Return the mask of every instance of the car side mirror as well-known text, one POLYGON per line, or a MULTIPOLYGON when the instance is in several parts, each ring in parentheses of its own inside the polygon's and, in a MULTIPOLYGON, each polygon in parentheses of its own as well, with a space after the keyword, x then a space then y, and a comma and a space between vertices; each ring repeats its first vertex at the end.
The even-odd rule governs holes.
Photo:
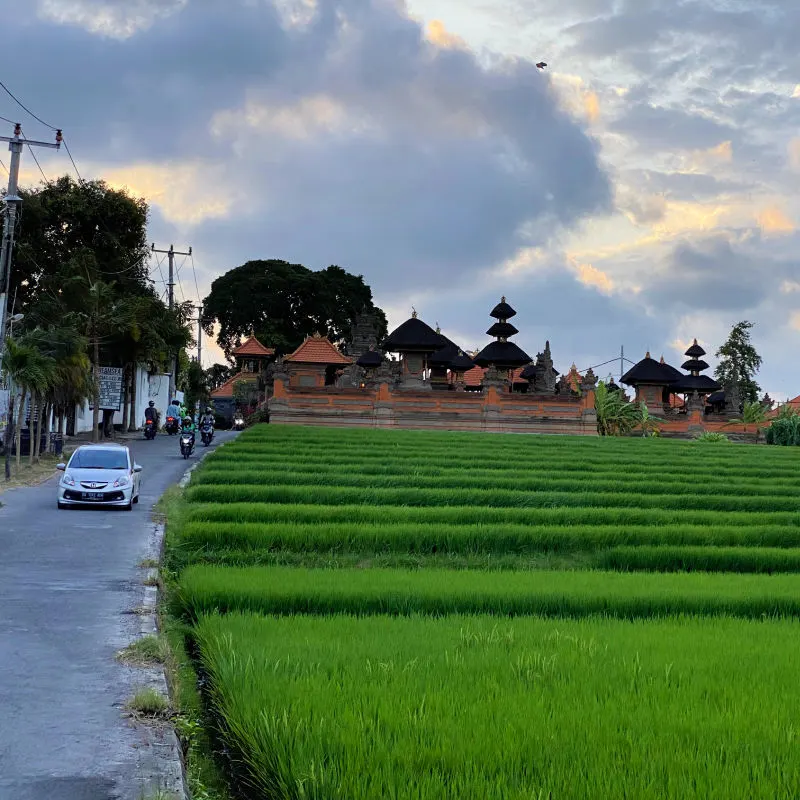
POLYGON ((140 473, 142 470, 142 466, 137 464, 134 464, 133 468, 133 472, 138 473, 140 473))
POLYGON ((56 469, 60 471, 65 471, 66 467, 66 463, 59 463, 56 465, 56 469))

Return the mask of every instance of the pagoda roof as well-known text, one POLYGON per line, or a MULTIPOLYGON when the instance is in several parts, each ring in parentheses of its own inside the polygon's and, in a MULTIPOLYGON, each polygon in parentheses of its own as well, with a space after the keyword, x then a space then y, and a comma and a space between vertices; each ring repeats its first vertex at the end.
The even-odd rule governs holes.
POLYGON ((428 359, 428 364, 434 366, 448 366, 453 359, 458 355, 460 348, 453 342, 447 340, 445 346, 433 353, 428 359))
POLYGON ((684 362, 681 366, 682 369, 690 371, 695 371, 700 372, 709 368, 709 365, 703 360, 697 358, 693 358, 684 362))
POLYGON ((513 325, 507 322, 502 322, 498 321, 493 324, 486 332, 488 335, 496 337, 506 338, 506 339, 519 333, 518 329, 513 325))
POLYGON ((386 352, 412 352, 433 353, 440 349, 448 344, 448 340, 420 319, 415 314, 388 335, 380 346, 386 352))
POLYGON ((520 378, 526 380, 530 380, 534 378, 536 373, 536 366, 533 362, 520 370, 520 378))
POLYGON ((331 365, 340 364, 351 364, 352 360, 343 355, 327 338, 316 334, 314 336, 306 337, 305 341, 292 353, 284 358, 287 362, 331 365))
POLYGON ((636 364, 621 377, 621 382, 630 385, 661 385, 665 386, 674 384, 678 380, 679 372, 665 363, 661 363, 650 357, 649 351, 644 358, 636 364))
POLYGON ((460 349, 456 356, 452 359, 448 365, 451 371, 456 372, 463 372, 470 371, 474 369, 479 369, 475 365, 473 360, 462 351, 460 349))
POLYGON ((356 362, 357 365, 364 368, 375 368, 381 365, 384 359, 383 354, 373 350, 368 350, 359 357, 356 362))
POLYGON ((490 343, 473 358, 476 364, 487 367, 492 364, 498 367, 511 368, 525 366, 532 361, 531 357, 513 342, 505 341, 496 341, 490 343))
POLYGON ((499 320, 507 320, 515 316, 517 312, 506 302, 506 298, 502 297, 500 302, 494 307, 490 313, 490 316, 499 320))
POLYGON ((665 370, 666 374, 670 374, 677 380, 683 379, 684 375, 678 369, 667 363, 664 359, 662 354, 659 362, 665 370))
POLYGON ((263 357, 275 355, 275 349, 266 347, 257 340, 252 332, 247 339, 231 352, 233 356, 259 356, 263 357))
POLYGON ((692 345, 685 351, 685 355, 691 358, 699 358, 705 355, 706 351, 699 345, 696 338, 695 338, 692 345))
POLYGON ((710 394, 716 392, 722 387, 708 375, 688 375, 670 386, 671 392, 690 393, 696 391, 702 394, 710 394))
POLYGON ((240 371, 210 393, 212 399, 234 398, 234 387, 237 382, 244 381, 252 383, 257 381, 258 377, 255 373, 240 371))

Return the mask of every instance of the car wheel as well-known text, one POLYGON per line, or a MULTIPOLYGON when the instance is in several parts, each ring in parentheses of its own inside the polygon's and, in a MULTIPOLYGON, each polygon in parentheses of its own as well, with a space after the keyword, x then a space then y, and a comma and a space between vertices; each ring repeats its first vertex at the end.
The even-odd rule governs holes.
POLYGON ((126 505, 122 507, 125 511, 132 511, 133 507, 133 500, 126 505))
POLYGON ((58 500, 57 507, 60 510, 65 510, 67 507, 67 505, 59 501, 58 500))
POLYGON ((137 494, 132 500, 132 501, 134 504, 138 504, 139 502, 139 495, 137 494))

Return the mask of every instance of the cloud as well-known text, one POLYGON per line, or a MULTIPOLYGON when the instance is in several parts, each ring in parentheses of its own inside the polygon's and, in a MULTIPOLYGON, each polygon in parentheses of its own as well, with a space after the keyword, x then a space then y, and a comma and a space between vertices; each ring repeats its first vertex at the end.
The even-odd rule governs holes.
POLYGON ((587 286, 591 286, 597 289, 602 293, 610 295, 614 288, 614 282, 602 271, 589 264, 577 264, 577 270, 578 280, 583 284, 587 286))
POLYGON ((796 311, 791 313, 789 320, 789 325, 793 330, 800 331, 800 311, 796 311))
POLYGON ((461 37, 447 31, 442 21, 438 20, 432 20, 428 25, 426 34, 429 41, 441 48, 450 49, 468 49, 465 40, 461 37))
POLYGON ((794 137, 789 142, 787 148, 789 162, 791 167, 796 170, 800 170, 800 137, 794 137))
POLYGON ((691 153, 688 160, 691 169, 697 171, 704 171, 718 164, 728 164, 732 162, 733 158, 733 148, 730 140, 726 140, 712 147, 691 153))
POLYGON ((795 228, 794 224, 778 206, 770 206, 761 211, 757 216, 757 221, 762 231, 766 233, 785 234, 794 232, 795 228))

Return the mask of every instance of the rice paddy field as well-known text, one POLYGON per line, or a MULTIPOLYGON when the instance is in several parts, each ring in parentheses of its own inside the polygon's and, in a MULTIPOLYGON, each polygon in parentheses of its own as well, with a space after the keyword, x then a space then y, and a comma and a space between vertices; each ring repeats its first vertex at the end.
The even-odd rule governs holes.
POLYGON ((251 429, 205 459, 170 522, 168 564, 178 575, 172 610, 189 624, 207 715, 234 797, 268 800, 295 798, 371 800, 598 798, 795 798, 800 793, 800 459, 793 449, 651 439, 606 439, 264 426, 251 429))

